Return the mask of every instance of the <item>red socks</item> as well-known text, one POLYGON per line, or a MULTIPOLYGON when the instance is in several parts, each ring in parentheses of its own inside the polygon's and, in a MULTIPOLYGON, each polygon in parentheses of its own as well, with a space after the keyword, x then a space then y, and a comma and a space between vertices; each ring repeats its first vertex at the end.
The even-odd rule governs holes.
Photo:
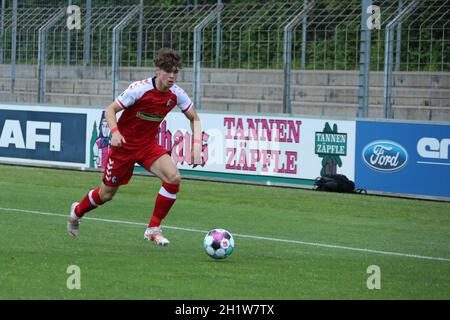
POLYGON ((172 184, 165 182, 163 182, 162 186, 156 199, 155 206, 152 217, 148 226, 149 227, 156 227, 160 226, 161 222, 166 216, 169 211, 176 200, 176 193, 178 193, 180 186, 179 184, 172 184))
POLYGON ((87 194, 75 209, 75 214, 79 217, 81 218, 86 213, 94 209, 98 206, 104 204, 101 200, 99 195, 100 187, 99 187, 95 189, 94 189, 87 193, 87 194))
MULTIPOLYGON (((156 227, 160 226, 161 222, 166 216, 176 200, 176 195, 180 188, 180 184, 172 184, 165 182, 163 182, 162 186, 157 196, 154 209, 153 214, 148 227, 156 227)), ((84 214, 90 211, 103 204, 103 201, 101 201, 99 193, 101 187, 99 187, 88 192, 81 202, 76 206, 75 210, 75 214, 80 218, 84 216, 84 214)))

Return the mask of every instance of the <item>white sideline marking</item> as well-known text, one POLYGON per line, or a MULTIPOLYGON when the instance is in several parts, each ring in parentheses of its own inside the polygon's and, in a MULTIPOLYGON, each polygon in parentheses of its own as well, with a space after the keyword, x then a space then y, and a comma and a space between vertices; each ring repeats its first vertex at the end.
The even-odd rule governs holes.
MULTIPOLYGON (((337 245, 318 243, 295 240, 281 239, 277 238, 248 235, 233 233, 233 236, 254 239, 288 243, 297 244, 320 247, 335 249, 340 249, 352 251, 387 255, 429 260, 450 262, 450 258, 427 256, 395 252, 376 250, 364 248, 360 248, 337 245)), ((11 208, 4 208, 0 207, 0 211, 4 211, 28 213, 51 216, 66 217, 69 215, 54 213, 37 211, 11 208)), ((84 217, 83 220, 89 220, 113 223, 134 225, 141 226, 146 226, 148 224, 129 221, 105 219, 89 217, 84 217)), ((165 225, 164 227, 168 229, 180 230, 184 231, 200 233, 206 234, 209 231, 194 229, 169 226, 165 225)))

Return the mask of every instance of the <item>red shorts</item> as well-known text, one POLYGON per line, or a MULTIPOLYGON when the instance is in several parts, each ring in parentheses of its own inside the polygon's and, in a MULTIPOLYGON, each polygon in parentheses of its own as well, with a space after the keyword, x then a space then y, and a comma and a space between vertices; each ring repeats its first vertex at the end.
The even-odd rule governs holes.
POLYGON ((133 174, 135 163, 137 163, 147 170, 150 171, 152 163, 166 153, 170 155, 170 151, 156 143, 152 143, 145 149, 137 151, 130 151, 123 148, 119 148, 110 146, 107 165, 104 171, 103 182, 108 186, 115 187, 128 184, 133 174))

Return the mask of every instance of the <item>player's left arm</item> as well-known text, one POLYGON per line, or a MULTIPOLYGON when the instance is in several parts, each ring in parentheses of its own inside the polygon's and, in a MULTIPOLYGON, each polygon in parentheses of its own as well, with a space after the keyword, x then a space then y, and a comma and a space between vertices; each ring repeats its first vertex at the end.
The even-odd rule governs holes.
POLYGON ((183 114, 189 119, 192 132, 193 132, 191 159, 192 163, 194 167, 202 164, 201 158, 202 146, 202 142, 201 138, 202 134, 201 123, 200 119, 193 105, 183 114))

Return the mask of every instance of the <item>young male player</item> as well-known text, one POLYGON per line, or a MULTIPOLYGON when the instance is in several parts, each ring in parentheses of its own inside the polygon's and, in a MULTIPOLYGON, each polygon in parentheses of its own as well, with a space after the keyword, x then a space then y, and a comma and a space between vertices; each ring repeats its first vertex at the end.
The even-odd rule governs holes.
POLYGON ((192 162, 194 166, 201 163, 201 123, 192 102, 186 93, 179 87, 175 83, 178 73, 182 66, 179 54, 169 48, 163 48, 158 53, 154 61, 156 68, 156 77, 147 79, 133 83, 106 108, 105 114, 107 122, 112 134, 111 145, 107 165, 105 169, 101 186, 89 191, 81 202, 72 204, 67 228, 70 236, 77 236, 79 232, 79 226, 83 215, 112 199, 120 186, 128 183, 132 176, 135 162, 161 179, 162 185, 157 196, 152 216, 144 235, 144 239, 153 241, 159 245, 168 245, 170 241, 163 236, 160 225, 174 203, 180 187, 181 176, 170 156, 170 151, 159 145, 157 139, 160 124, 168 113, 177 105, 189 120, 193 134, 192 162), (124 111, 117 122, 116 113, 124 111))

